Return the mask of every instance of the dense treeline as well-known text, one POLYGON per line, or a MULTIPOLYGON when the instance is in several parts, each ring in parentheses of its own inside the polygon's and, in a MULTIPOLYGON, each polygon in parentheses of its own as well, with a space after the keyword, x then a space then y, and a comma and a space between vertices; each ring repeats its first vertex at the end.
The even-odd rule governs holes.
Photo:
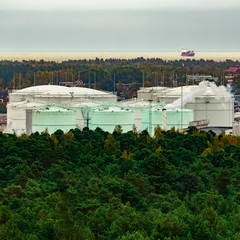
POLYGON ((141 86, 156 86, 158 85, 171 86, 175 83, 180 84, 186 84, 186 74, 208 74, 219 78, 219 84, 225 81, 224 77, 225 71, 227 68, 240 65, 239 61, 228 60, 219 62, 211 60, 206 60, 184 59, 172 61, 168 61, 157 58, 148 59, 140 58, 125 60, 127 59, 105 59, 105 60, 97 58, 93 60, 70 60, 59 63, 52 61, 43 61, 45 60, 35 61, 36 60, 19 62, 17 61, 0 61, 0 88, 5 87, 17 89, 34 85, 49 84, 59 84, 59 82, 75 81, 79 80, 82 81, 84 86, 96 87, 98 89, 113 91, 114 75, 115 77, 115 83, 130 83, 132 86, 132 92, 139 88, 141 86))
POLYGON ((47 133, 17 136, 0 133, 0 239, 5 240, 17 239, 22 240, 69 239, 90 240, 110 240, 115 239, 122 240, 147 239, 152 240, 189 239, 240 239, 240 137, 227 136, 223 133, 217 136, 212 132, 202 132, 192 128, 183 133, 174 130, 166 131, 156 128, 154 137, 150 137, 147 131, 138 134, 135 130, 123 134, 120 127, 116 127, 112 135, 97 128, 94 132, 86 128, 82 130, 76 129, 64 134, 60 129, 51 135, 47 133))

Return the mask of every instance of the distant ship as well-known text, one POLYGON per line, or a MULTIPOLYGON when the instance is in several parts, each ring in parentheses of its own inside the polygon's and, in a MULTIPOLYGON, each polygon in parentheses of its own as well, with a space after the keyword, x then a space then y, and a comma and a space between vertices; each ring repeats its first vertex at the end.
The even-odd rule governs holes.
POLYGON ((195 52, 191 50, 192 51, 183 48, 181 52, 181 56, 191 57, 195 56, 195 52))

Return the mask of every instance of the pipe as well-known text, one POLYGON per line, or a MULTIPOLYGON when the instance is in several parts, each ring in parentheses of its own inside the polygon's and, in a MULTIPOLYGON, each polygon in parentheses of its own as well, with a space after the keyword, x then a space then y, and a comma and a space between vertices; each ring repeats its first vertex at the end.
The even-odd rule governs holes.
POLYGON ((166 132, 167 128, 167 112, 165 108, 163 108, 162 111, 162 126, 163 130, 165 130, 166 132))

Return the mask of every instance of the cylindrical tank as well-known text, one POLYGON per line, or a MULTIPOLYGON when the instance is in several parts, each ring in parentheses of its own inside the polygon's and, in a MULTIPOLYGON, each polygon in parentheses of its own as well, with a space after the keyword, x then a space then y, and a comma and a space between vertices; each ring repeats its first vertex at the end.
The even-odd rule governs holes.
POLYGON ((175 110, 173 109, 167 111, 167 128, 168 130, 174 127, 177 129, 183 129, 188 127, 189 126, 189 122, 193 121, 193 110, 184 108, 176 108, 175 110))
POLYGON ((121 104, 123 107, 127 107, 128 108, 134 112, 135 124, 134 122, 137 131, 142 131, 142 129, 144 129, 148 127, 148 123, 142 126, 142 124, 144 124, 144 121, 142 121, 142 113, 145 111, 149 111, 149 108, 161 108, 166 104, 162 103, 155 103, 151 101, 140 101, 136 99, 131 99, 133 100, 122 101, 121 104))
POLYGON ((84 115, 88 117, 89 124, 89 128, 93 130, 97 127, 99 127, 105 131, 112 132, 117 125, 121 125, 123 132, 126 132, 132 130, 134 125, 134 112, 126 108, 116 107, 104 107, 106 108, 90 109, 89 108, 89 112, 84 115))
POLYGON ((77 128, 82 129, 87 126, 87 122, 89 117, 87 117, 89 110, 90 109, 96 108, 96 107, 101 105, 101 106, 103 105, 98 102, 91 101, 85 100, 84 101, 80 101, 74 104, 73 105, 73 109, 77 110, 76 111, 76 120, 77 128))
POLYGON ((209 120, 209 127, 232 127, 233 119, 234 108, 234 104, 233 95, 223 86, 216 86, 216 84, 212 82, 203 81, 198 84, 200 85, 195 85, 173 88, 148 88, 140 90, 140 95, 145 93, 144 98, 145 100, 150 99, 155 99, 157 95, 157 102, 158 100, 169 104, 165 107, 168 109, 170 108, 183 107, 193 110, 194 114, 194 121, 209 120))
MULTIPOLYGON (((193 121, 193 110, 184 108, 177 108, 175 109, 169 109, 165 110, 166 112, 166 130, 170 130, 173 126, 177 129, 183 129, 188 127, 189 126, 189 122, 193 121)), ((163 113, 162 109, 154 109, 150 110, 150 109, 146 110, 146 108, 142 113, 142 130, 148 129, 148 132, 150 128, 151 133, 149 134, 153 135, 154 133, 154 129, 158 126, 162 128, 163 124, 163 113)))
POLYGON ((48 106, 42 109, 32 111, 32 132, 37 132, 35 131, 41 132, 45 131, 47 129, 50 134, 55 132, 56 130, 60 129, 65 132, 66 132, 73 128, 73 129, 76 128, 76 111, 72 109, 64 108, 56 106, 48 106))
POLYGON ((9 129, 11 133, 15 133, 18 135, 25 133, 26 129, 26 107, 19 104, 8 104, 7 109, 7 129, 9 129))
POLYGON ((194 120, 196 121, 205 119, 210 121, 208 126, 230 127, 232 126, 234 118, 234 101, 232 96, 228 97, 217 98, 213 96, 204 96, 200 97, 196 97, 195 102, 190 102, 186 104, 186 107, 194 110, 194 120))
POLYGON ((37 103, 25 101, 21 101, 23 102, 13 103, 9 103, 7 106, 7 128, 5 131, 9 133, 15 133, 18 135, 22 135, 20 134, 26 133, 26 129, 29 124, 27 121, 27 110, 30 109, 36 109, 44 106, 44 104, 37 103))

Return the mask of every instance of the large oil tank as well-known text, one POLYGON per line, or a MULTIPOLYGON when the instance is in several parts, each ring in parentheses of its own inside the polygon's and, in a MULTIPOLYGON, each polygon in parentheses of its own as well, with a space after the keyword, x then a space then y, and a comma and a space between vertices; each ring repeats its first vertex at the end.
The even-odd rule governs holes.
POLYGON ((231 127, 234 119, 233 117, 234 111, 234 101, 233 96, 226 87, 222 86, 218 86, 212 82, 203 81, 196 85, 186 86, 174 88, 148 88, 140 90, 139 97, 145 99, 145 100, 150 99, 154 101, 158 101, 167 103, 166 107, 167 109, 171 108, 174 109, 177 107, 184 107, 193 110, 194 114, 194 121, 198 121, 205 120, 210 121, 208 126, 215 127, 231 127))
POLYGON ((64 108, 57 106, 48 106, 46 107, 41 109, 35 110, 32 111, 32 132, 37 132, 35 131, 41 132, 45 131, 47 129, 50 134, 55 132, 56 130, 60 129, 65 132, 70 131, 68 130, 76 128, 76 110, 75 110, 68 108, 64 108))
POLYGON ((26 127, 26 108, 19 104, 8 104, 7 107, 7 130, 8 128, 10 133, 15 133, 18 135, 25 133, 26 127))
POLYGON ((167 130, 172 129, 170 128, 174 127, 177 129, 183 129, 188 127, 189 126, 189 122, 193 121, 193 110, 185 108, 177 108, 175 109, 171 109, 167 110, 167 115, 166 119, 167 123, 166 126, 167 130))
POLYGON ((89 128, 93 130, 99 127, 105 131, 112 132, 117 125, 121 125, 123 132, 126 132, 132 130, 134 125, 134 112, 126 108, 116 107, 104 107, 100 108, 94 109, 89 109, 89 112, 84 114, 90 119, 86 119, 89 124, 89 128))
POLYGON ((73 109, 77 110, 76 111, 76 120, 77 128, 82 129, 87 126, 87 120, 89 117, 87 115, 90 109, 96 108, 98 106, 103 105, 98 102, 91 101, 87 100, 83 101, 80 101, 77 103, 73 105, 73 109))
POLYGON ((153 109, 150 109, 146 110, 146 109, 142 111, 142 130, 143 130, 147 129, 152 136, 154 133, 154 129, 158 126, 162 128, 162 129, 166 128, 166 130, 170 130, 173 126, 177 129, 183 129, 188 127, 189 126, 189 122, 193 121, 193 110, 184 108, 167 109, 166 112, 166 124, 164 128, 164 120, 163 122, 164 116, 163 117, 164 112, 163 109, 157 108, 153 109))
POLYGON ((150 101, 144 101, 136 99, 130 99, 132 100, 121 101, 121 106, 126 107, 133 111, 134 113, 135 122, 135 126, 137 131, 142 131, 142 129, 146 129, 142 127, 142 113, 145 111, 149 111, 149 108, 163 108, 165 104, 165 103, 154 102, 150 101))
POLYGON ((201 120, 205 120, 203 119, 209 120, 209 126, 227 127, 231 127, 233 123, 234 119, 234 101, 233 97, 229 96, 231 97, 226 96, 226 97, 217 98, 214 96, 200 96, 202 97, 197 97, 194 102, 190 102, 186 104, 186 107, 194 110, 194 120, 196 121, 201 120))
MULTIPOLYGON (((5 129, 5 132, 10 133, 14 133, 18 135, 20 135, 27 132, 27 127, 29 126, 29 122, 27 120, 27 111, 30 110, 34 109, 38 109, 45 106, 45 104, 32 102, 25 101, 21 101, 23 102, 11 103, 7 104, 7 129, 5 129)), ((31 127, 33 126, 30 123, 31 127)))

